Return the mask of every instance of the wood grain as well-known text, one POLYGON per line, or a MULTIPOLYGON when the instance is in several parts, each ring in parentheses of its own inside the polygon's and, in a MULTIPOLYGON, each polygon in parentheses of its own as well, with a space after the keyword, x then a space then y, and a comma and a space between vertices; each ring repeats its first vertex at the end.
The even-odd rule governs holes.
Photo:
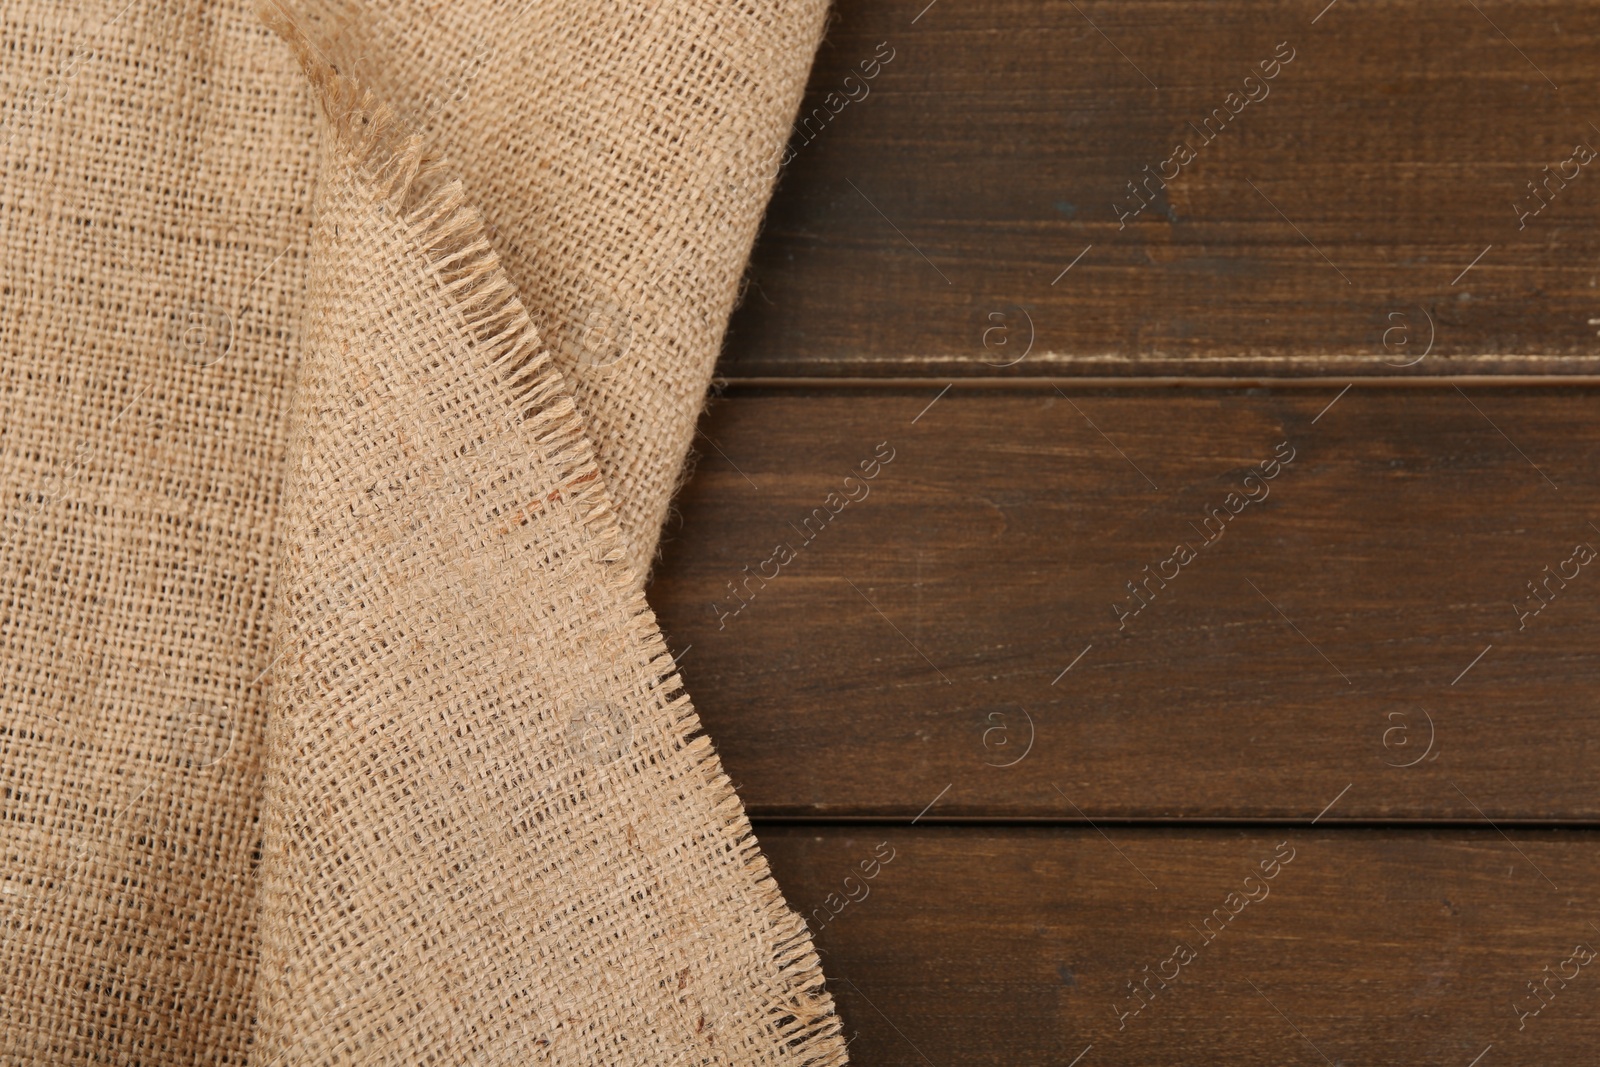
POLYGON ((699 469, 682 496, 649 597, 789 902, 810 920, 858 1064, 1494 1064, 1593 1062, 1600 1027, 1600 969, 1531 990, 1600 939, 1595 893, 1600 764, 1600 575, 1600 434, 1590 390, 1512 387, 1513 377, 1593 376, 1600 356, 1600 184, 1594 170, 1600 2, 1277 2, 841 0, 817 65, 719 369, 735 386, 702 423, 699 469), (1173 965, 1180 942, 1194 956, 1142 1006, 1129 985, 1173 965), (754 387, 739 382, 892 378, 918 385, 754 387), (1241 899, 1279 847, 1295 850, 1258 902, 1241 899), (1301 388, 1201 387, 1219 379, 1303 379, 1301 388), (1185 388, 1101 388, 1088 378, 1187 382, 1185 388))
POLYGON ((758 828, 763 846, 791 905, 809 915, 858 1065, 948 1065, 1293 1064, 1407 1063, 1465 1067, 1492 1045, 1481 1065, 1591 1062, 1600 1041, 1600 963, 1567 963, 1578 945, 1600 948, 1594 885, 1600 869, 1593 833, 1355 830, 1224 831, 952 828, 951 827, 758 828), (1158 972, 1178 976, 1165 987, 1154 978, 1143 1009, 1128 987, 1158 972), (1576 976, 1549 982, 1537 1000, 1527 985, 1557 972, 1576 976), (1180 966, 1173 952, 1182 944, 1193 954, 1180 966))
POLYGON ((842 0, 814 72, 723 365, 729 376, 938 374, 943 375, 1592 373, 1600 352, 1593 319, 1600 318, 1600 181, 1573 154, 1579 144, 1600 148, 1591 102, 1600 88, 1600 4, 1567 0, 1442 5, 1421 0, 1368 4, 1267 0, 1209 3, 995 0, 893 4, 842 0), (1144 187, 1149 206, 1122 220, 1140 201, 1129 188, 1157 170, 1176 177, 1144 187), (1294 58, 1264 82, 1260 70, 1282 46, 1294 58), (1195 156, 1188 165, 1168 164, 1181 143, 1195 156))
POLYGON ((1591 392, 1549 389, 1296 389, 1292 390, 1068 391, 735 391, 704 422, 699 469, 682 497, 650 595, 707 729, 755 815, 911 817, 948 784, 932 818, 1309 820, 1339 795, 1322 825, 1345 819, 1582 822, 1600 819, 1600 662, 1593 633, 1600 622, 1600 572, 1573 560, 1576 545, 1600 546, 1600 433, 1591 392), (1151 597, 1136 616, 1131 612, 1130 580, 1151 597), (1290 451, 1271 480, 1249 474, 1290 451), (1262 496, 1232 515, 1229 493, 1262 496), (859 464, 893 452, 866 481, 859 464), (1188 565, 1171 564, 1177 545, 1193 546, 1188 565), (1144 568, 1177 576, 1159 587, 1144 568), (1226 530, 1208 548, 1201 531, 1226 530))

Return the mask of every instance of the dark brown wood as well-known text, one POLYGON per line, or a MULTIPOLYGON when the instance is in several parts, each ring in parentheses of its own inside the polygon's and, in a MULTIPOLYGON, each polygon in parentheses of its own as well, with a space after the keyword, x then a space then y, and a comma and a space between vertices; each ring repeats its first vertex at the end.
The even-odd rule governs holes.
POLYGON ((1322 825, 1343 819, 1592 821, 1600 818, 1599 571, 1574 559, 1576 545, 1600 546, 1600 438, 1593 392, 1546 389, 1336 389, 1296 390, 1056 391, 738 391, 715 406, 650 595, 710 735, 755 815, 911 817, 948 786, 930 818, 1310 819, 1336 799, 1322 825), (1246 493, 1270 495, 1228 517, 1222 537, 1205 548, 1206 518, 1246 493), (1131 610, 1130 580, 1154 599, 1121 622, 1112 605, 1131 610), (873 480, 847 480, 863 461, 879 464, 873 480), (1249 473, 1293 452, 1268 481, 1249 473), (1168 564, 1178 544, 1194 546, 1189 565, 1168 564), (1146 566, 1178 577, 1147 584, 1146 566))
POLYGON ((876 1065, 1145 1065, 1436 1064, 1454 1067, 1592 1062, 1600 1040, 1600 960, 1578 963, 1600 949, 1595 883, 1600 867, 1594 833, 1358 830, 1224 830, 951 828, 923 827, 760 827, 761 843, 792 906, 810 916, 829 981, 845 1023, 853 1063, 876 1065), (1174 980, 1150 979, 1148 1000, 1136 999, 1129 986, 1164 973, 1174 980))
POLYGON ((754 258, 749 294, 734 322, 724 370, 732 376, 932 373, 951 376, 1040 374, 1592 373, 1597 362, 1600 181, 1574 151, 1600 149, 1591 102, 1600 88, 1600 3, 1565 0, 1440 5, 1420 0, 1378 5, 1307 0, 1212 3, 996 0, 884 3, 842 0, 812 76, 788 162, 754 258), (1140 194, 1152 202, 1124 225, 1114 204, 1138 205, 1129 185, 1174 168, 1140 194), (1195 154, 1188 166, 1168 163, 1180 143, 1195 154), (1265 82, 1259 65, 1294 54, 1265 82))
POLYGON ((1600 948, 1599 819, 1600 435, 1593 391, 1465 383, 1461 375, 1586 378, 1600 368, 1600 117, 1587 106, 1600 88, 1600 3, 1401 3, 916 0, 902 6, 841 0, 821 52, 720 368, 736 387, 711 413, 649 597, 790 903, 810 919, 858 1064, 1495 1064, 1593 1062, 1600 1043, 1600 969, 1576 959, 1600 948), (915 386, 754 388, 740 381, 920 379, 915 386), (1260 881, 1281 841, 1295 859, 1260 881))

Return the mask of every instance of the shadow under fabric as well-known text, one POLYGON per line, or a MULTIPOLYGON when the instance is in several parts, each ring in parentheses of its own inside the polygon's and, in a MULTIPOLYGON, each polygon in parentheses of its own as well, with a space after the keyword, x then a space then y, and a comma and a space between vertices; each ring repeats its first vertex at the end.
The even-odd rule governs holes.
POLYGON ((843 1041, 806 926, 786 907, 681 684, 641 590, 825 14, 823 4, 702 0, 639 6, 581 2, 301 3, 56 4, 0 5, 0 236, 0 1061, 38 1063, 627 1063, 843 1064, 843 1041))

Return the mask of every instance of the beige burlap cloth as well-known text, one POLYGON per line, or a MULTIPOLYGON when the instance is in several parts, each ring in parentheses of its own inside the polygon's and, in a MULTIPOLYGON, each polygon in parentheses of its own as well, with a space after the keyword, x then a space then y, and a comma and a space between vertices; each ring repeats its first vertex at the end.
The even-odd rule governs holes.
POLYGON ((149 1064, 844 1063, 843 1041, 806 928, 782 900, 640 592, 825 14, 819 0, 453 0, 265 0, 18 0, 0 5, 0 941, 0 1062, 149 1064))

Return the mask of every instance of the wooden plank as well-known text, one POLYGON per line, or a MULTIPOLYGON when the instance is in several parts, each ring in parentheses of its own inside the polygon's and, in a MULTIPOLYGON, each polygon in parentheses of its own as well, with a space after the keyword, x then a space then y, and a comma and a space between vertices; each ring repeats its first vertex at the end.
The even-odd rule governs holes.
POLYGON ((882 1065, 1072 1064, 1076 1067, 1146 1064, 1315 1065, 1356 1063, 1482 1065, 1593 1062, 1600 1043, 1600 935, 1595 924, 1600 855, 1589 831, 1525 832, 1278 829, 1245 831, 1040 829, 767 826, 757 832, 790 904, 809 916, 856 1063, 882 1065))
POLYGON ((815 69, 724 364, 728 375, 1043 374, 1591 373, 1596 366, 1600 237, 1600 184, 1583 161, 1600 141, 1583 103, 1600 91, 1600 3, 1564 0, 1447 5, 1411 0, 1374 5, 1305 0, 1234 0, 1228 3, 982 0, 928 6, 842 0, 815 69))
POLYGON ((650 595, 704 723, 756 815, 909 817, 948 784, 934 817, 1307 819, 1340 796, 1326 819, 1591 821, 1600 818, 1599 575, 1574 557, 1578 544, 1600 547, 1600 435, 1592 394, 1570 389, 1327 389, 1312 390, 1044 391, 739 391, 713 408, 650 595), (1150 598, 1135 615, 1131 581, 1150 598))

